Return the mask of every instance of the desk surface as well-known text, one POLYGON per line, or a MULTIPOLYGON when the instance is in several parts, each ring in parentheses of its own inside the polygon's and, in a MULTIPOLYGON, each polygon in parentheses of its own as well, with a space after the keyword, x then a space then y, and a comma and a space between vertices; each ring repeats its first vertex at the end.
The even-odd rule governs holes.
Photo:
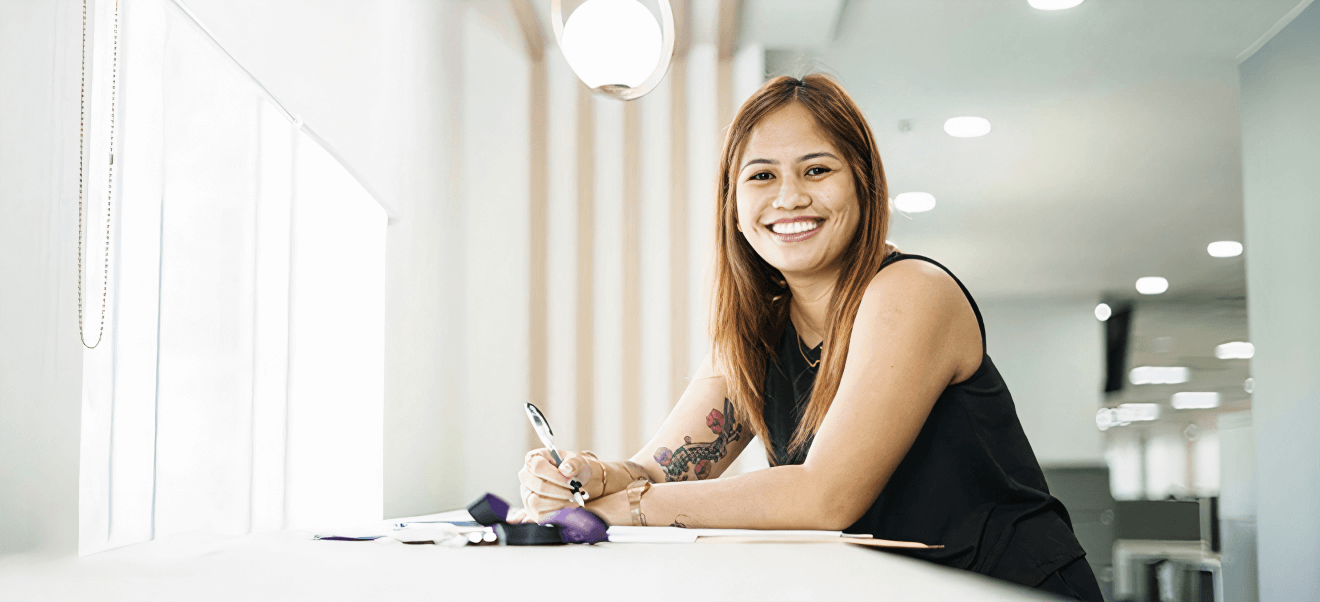
POLYGON ((727 543, 665 544, 608 544, 541 547, 486 546, 461 548, 403 544, 391 539, 363 542, 314 541, 309 532, 283 531, 235 537, 195 534, 178 535, 80 558, 56 558, 22 555, 0 557, 0 600, 306 600, 310 601, 413 600, 682 600, 960 600, 995 601, 1052 600, 1049 596, 984 577, 882 552, 839 544, 743 544, 727 543), (567 575, 576 569, 584 572, 577 581, 567 575))

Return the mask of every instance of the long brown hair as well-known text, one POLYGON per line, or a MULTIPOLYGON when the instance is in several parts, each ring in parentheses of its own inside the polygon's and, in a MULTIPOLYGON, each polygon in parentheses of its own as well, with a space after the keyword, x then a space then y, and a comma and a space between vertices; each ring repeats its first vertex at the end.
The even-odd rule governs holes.
POLYGON ((805 448, 818 430, 838 390, 847 355, 852 328, 864 292, 890 250, 886 237, 889 224, 888 189, 876 142, 864 116, 848 94, 834 79, 821 73, 798 78, 779 76, 766 83, 743 104, 729 127, 721 154, 716 212, 715 273, 710 329, 716 367, 726 379, 731 401, 737 413, 762 440, 772 463, 776 463, 763 415, 765 370, 788 318, 791 293, 781 272, 760 257, 737 228, 736 185, 739 161, 753 129, 768 115, 792 103, 798 103, 813 116, 817 126, 842 154, 854 178, 860 209, 859 222, 853 238, 842 253, 840 275, 831 299, 820 367, 807 408, 789 446, 790 456, 805 448))

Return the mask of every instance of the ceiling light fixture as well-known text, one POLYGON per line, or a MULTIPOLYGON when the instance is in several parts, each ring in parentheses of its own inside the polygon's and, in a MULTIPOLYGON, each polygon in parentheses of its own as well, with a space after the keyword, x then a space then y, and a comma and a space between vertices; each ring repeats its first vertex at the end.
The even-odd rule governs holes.
POLYGON ((669 0, 657 0, 663 22, 663 29, 647 8, 635 0, 586 0, 574 10, 565 24, 562 18, 561 0, 551 0, 551 23, 563 54, 572 69, 585 84, 597 94, 619 100, 633 100, 646 94, 657 86, 668 70, 673 53, 675 30, 673 15, 669 0))
POLYGON ((1081 4, 1084 0, 1028 0, 1028 3, 1034 8, 1042 10, 1059 10, 1071 8, 1081 4))
POLYGON ((1254 355, 1254 345, 1248 342, 1230 342, 1216 346, 1215 351, 1216 358, 1221 359, 1251 359, 1254 355))
POLYGON ((944 130, 951 136, 962 138, 979 137, 988 134, 991 130, 991 123, 986 119, 981 117, 971 116, 962 116, 948 119, 944 124, 944 130))
POLYGON ((1232 241, 1219 241, 1208 244, 1207 251, 1211 256, 1219 258, 1235 257, 1240 255, 1243 250, 1243 246, 1240 242, 1232 241))
POLYGON ((1112 316, 1112 308, 1105 303, 1100 303, 1095 307, 1094 314, 1099 321, 1106 321, 1112 316))
POLYGON ((1151 295, 1160 294, 1166 292, 1168 288, 1168 281, 1162 277, 1141 277, 1136 282, 1136 289, 1140 294, 1151 295))
POLYGON ((1152 421, 1158 419, 1160 412, 1160 408, 1159 404, 1153 403, 1125 403, 1118 406, 1118 418, 1120 422, 1152 421))
POLYGON ((1218 407, 1220 404, 1220 395, 1216 392, 1180 392, 1174 394, 1171 398, 1171 405, 1176 409, 1205 409, 1218 407))
POLYGON ((1129 374, 1129 380, 1134 385, 1163 384, 1181 384, 1187 382, 1190 378, 1190 368, 1178 366, 1140 366, 1132 369, 1129 374))
POLYGON ((929 193, 923 192, 906 192, 898 195, 893 202, 895 208, 900 211, 907 213, 917 213, 929 211, 935 207, 936 203, 935 197, 929 193))

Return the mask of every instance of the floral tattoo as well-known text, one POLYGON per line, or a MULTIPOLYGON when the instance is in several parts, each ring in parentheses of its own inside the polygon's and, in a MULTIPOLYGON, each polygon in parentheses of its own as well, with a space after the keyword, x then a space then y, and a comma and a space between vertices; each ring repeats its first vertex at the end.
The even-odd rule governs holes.
POLYGON ((715 441, 694 443, 689 435, 684 438, 685 444, 672 451, 664 447, 658 448, 654 455, 654 459, 664 470, 667 481, 686 481, 690 477, 700 480, 708 478, 712 473, 713 466, 727 455, 727 444, 740 440, 742 425, 736 422, 732 403, 726 398, 724 402, 724 412, 713 408, 706 418, 707 425, 716 436, 715 441))

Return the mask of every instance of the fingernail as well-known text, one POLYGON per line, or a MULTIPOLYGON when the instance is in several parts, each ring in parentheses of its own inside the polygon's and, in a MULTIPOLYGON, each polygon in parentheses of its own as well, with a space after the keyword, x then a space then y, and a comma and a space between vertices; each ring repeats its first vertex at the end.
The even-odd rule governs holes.
POLYGON ((567 462, 563 462, 559 467, 559 471, 565 476, 573 476, 574 472, 571 466, 567 462))

